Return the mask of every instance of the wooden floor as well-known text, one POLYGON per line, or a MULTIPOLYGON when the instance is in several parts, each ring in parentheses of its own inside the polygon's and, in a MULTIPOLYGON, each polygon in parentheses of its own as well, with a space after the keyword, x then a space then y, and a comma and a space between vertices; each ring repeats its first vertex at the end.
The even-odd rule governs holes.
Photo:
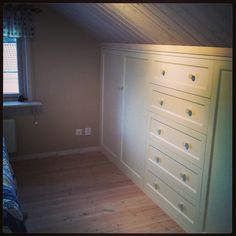
POLYGON ((106 233, 180 233, 185 232, 156 205, 113 164, 100 153, 96 152, 92 153, 65 156, 60 156, 34 160, 16 161, 11 164, 16 176, 21 201, 23 210, 28 212, 28 218, 26 222, 26 226, 29 232, 79 233, 83 232, 106 233))

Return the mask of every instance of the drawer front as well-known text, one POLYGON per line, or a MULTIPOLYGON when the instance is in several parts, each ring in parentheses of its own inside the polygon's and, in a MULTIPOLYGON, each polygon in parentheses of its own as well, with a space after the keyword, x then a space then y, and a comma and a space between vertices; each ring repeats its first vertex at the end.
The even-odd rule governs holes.
POLYGON ((185 98, 177 97, 183 95, 162 87, 156 86, 152 86, 151 91, 150 110, 159 114, 165 116, 170 119, 174 120, 179 123, 200 132, 206 133, 209 113, 209 99, 203 99, 205 98, 200 99, 193 96, 189 96, 184 95, 185 98), (188 100, 190 99, 194 99, 194 101, 188 100), (167 94, 171 93, 172 95, 167 94))
POLYGON ((150 165, 150 167, 153 166, 153 170, 155 171, 156 175, 160 177, 163 176, 164 179, 169 183, 172 188, 176 189, 176 191, 180 191, 181 188, 184 195, 185 192, 186 193, 193 198, 197 200, 198 200, 200 196, 201 176, 201 171, 195 168, 195 171, 192 170, 188 168, 176 161, 175 160, 175 156, 169 156, 155 147, 150 144, 148 146, 148 161, 150 165))
POLYGON ((156 84, 193 94, 200 95, 200 96, 209 97, 211 96, 212 80, 212 68, 213 66, 212 61, 204 59, 190 58, 177 57, 171 56, 172 57, 166 56, 161 55, 156 57, 153 61, 152 72, 153 70, 153 77, 152 82, 156 84))
POLYGON ((146 175, 147 186, 156 194, 167 202, 177 214, 178 214, 185 218, 189 223, 194 224, 196 218, 197 208, 196 210, 196 205, 190 202, 184 198, 182 197, 172 189, 164 182, 159 178, 153 174, 150 170, 147 170, 147 177, 146 175))
POLYGON ((168 124, 156 119, 156 118, 152 116, 150 117, 149 132, 150 136, 167 148, 171 149, 172 151, 185 157, 189 161, 201 167, 203 166, 203 161, 205 149, 205 136, 200 134, 196 134, 194 138, 192 130, 187 130, 183 131, 182 129, 178 129, 180 125, 172 126, 167 122, 168 124))

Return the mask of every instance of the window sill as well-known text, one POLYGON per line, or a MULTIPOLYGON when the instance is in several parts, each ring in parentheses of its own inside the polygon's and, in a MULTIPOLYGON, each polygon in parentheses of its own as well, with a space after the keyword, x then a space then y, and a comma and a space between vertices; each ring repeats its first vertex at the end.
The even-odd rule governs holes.
POLYGON ((4 108, 17 107, 31 107, 42 106, 42 103, 37 101, 20 102, 16 101, 5 101, 7 102, 3 102, 3 106, 4 108))

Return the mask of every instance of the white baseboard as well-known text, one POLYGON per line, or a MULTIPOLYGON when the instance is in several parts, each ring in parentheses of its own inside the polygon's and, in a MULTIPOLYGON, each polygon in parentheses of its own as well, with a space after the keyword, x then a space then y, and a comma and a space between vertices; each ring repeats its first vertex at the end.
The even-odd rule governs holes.
POLYGON ((54 156, 62 156, 67 155, 78 154, 92 152, 101 151, 101 150, 100 146, 94 146, 90 147, 75 149, 71 149, 59 151, 52 152, 38 153, 32 154, 22 155, 11 157, 10 156, 10 160, 15 161, 26 160, 35 159, 39 159, 54 156))

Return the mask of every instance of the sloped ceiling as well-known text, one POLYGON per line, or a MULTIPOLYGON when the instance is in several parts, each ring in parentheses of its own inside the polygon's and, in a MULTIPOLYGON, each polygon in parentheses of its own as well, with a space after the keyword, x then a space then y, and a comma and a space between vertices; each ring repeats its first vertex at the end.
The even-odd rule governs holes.
POLYGON ((121 43, 132 43, 174 45, 216 46, 221 47, 232 47, 232 4, 206 4, 160 3, 72 3, 55 3, 49 5, 77 24, 89 33, 100 42, 121 43))

